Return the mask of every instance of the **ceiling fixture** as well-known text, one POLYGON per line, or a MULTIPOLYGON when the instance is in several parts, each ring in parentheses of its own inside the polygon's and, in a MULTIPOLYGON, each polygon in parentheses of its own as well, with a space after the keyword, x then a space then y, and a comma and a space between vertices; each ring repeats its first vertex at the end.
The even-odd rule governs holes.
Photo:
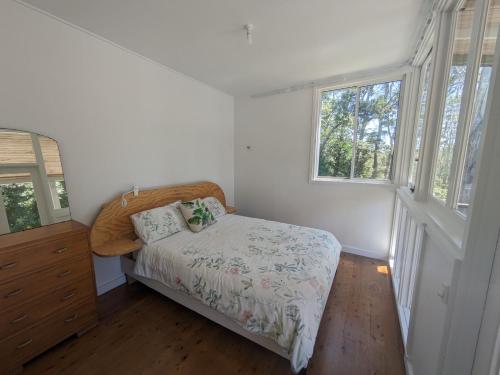
POLYGON ((249 45, 252 45, 253 41, 253 35, 254 25, 252 24, 248 24, 244 25, 244 30, 246 30, 246 34, 247 40, 249 45))

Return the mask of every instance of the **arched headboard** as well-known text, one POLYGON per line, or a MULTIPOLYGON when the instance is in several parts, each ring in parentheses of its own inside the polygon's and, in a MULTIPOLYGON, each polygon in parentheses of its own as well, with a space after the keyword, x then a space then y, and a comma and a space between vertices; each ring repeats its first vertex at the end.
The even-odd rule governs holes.
POLYGON ((225 196, 222 189, 217 184, 210 182, 201 182, 192 184, 164 187, 140 191, 138 197, 133 197, 131 193, 126 196, 128 203, 124 208, 121 204, 121 196, 118 197, 104 205, 94 222, 90 234, 90 244, 92 249, 97 255, 106 256, 115 256, 124 254, 138 249, 138 245, 134 241, 137 237, 135 234, 133 225, 130 219, 130 215, 149 209, 166 205, 179 200, 186 201, 198 198, 204 198, 210 196, 216 197, 226 208, 225 196))

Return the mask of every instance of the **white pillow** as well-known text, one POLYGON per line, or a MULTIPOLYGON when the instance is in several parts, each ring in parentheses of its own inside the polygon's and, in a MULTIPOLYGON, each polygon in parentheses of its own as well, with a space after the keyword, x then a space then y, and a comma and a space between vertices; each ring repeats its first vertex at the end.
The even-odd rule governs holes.
POLYGON ((214 197, 207 197, 203 199, 204 202, 215 218, 217 218, 225 215, 226 211, 224 207, 218 199, 214 197))
POLYGON ((180 200, 177 201, 172 203, 168 205, 176 208, 176 210, 174 210, 176 216, 181 224, 182 229, 180 230, 187 230, 188 228, 188 224, 187 224, 181 211, 180 208, 182 201, 180 200))
POLYGON ((168 237, 182 230, 187 229, 187 225, 175 203, 165 206, 144 211, 131 215, 130 217, 134 225, 135 231, 138 237, 146 244, 150 244, 161 239, 168 237))

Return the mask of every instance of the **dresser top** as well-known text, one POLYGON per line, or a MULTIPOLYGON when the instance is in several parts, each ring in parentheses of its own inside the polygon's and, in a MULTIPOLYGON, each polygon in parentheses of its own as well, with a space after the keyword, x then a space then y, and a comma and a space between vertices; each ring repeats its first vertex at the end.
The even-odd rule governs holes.
POLYGON ((84 225, 76 221, 71 220, 63 222, 44 226, 10 234, 0 235, 0 249, 3 249, 15 246, 41 241, 47 239, 47 237, 62 236, 72 233, 86 232, 89 229, 84 225))

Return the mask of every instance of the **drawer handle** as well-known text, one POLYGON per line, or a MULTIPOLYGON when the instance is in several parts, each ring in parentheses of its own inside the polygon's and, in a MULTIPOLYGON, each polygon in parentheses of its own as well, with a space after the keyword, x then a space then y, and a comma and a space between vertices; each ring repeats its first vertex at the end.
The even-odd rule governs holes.
POLYGON ((75 293, 73 292, 69 293, 68 293, 64 295, 61 299, 61 301, 66 301, 70 299, 75 296, 75 293))
POLYGON ((17 318, 11 321, 10 324, 16 324, 26 319, 27 317, 28 319, 28 315, 25 312, 24 314, 17 318))
POLYGON ((20 289, 17 289, 11 292, 6 295, 7 298, 13 297, 21 294, 25 291, 24 290, 23 288, 18 288, 20 289))
POLYGON ((54 253, 59 254, 61 254, 67 251, 68 249, 65 247, 58 249, 54 251, 54 253))
POLYGON ((69 323, 75 320, 76 318, 77 320, 78 314, 75 313, 74 315, 64 320, 65 323, 69 323))
POLYGON ((16 346, 18 347, 15 348, 20 349, 21 349, 29 345, 33 342, 32 338, 29 338, 29 339, 22 343, 16 346))
POLYGON ((17 264, 16 262, 12 262, 1 266, 0 267, 1 270, 5 270, 14 268, 17 264))
POLYGON ((62 272, 57 276, 61 278, 68 276, 72 273, 71 270, 67 270, 62 272))

